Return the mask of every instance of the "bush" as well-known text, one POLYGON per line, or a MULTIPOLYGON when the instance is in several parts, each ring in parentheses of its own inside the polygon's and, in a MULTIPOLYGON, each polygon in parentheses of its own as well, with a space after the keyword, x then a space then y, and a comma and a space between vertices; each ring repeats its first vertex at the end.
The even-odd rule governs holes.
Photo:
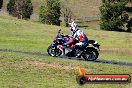
POLYGON ((0 0, 0 9, 1 9, 3 4, 3 0, 0 0))
POLYGON ((17 0, 10 0, 8 4, 7 5, 7 10, 9 14, 9 15, 13 15, 14 11, 15 13, 14 9, 15 11, 14 5, 15 7, 15 1, 17 0))
POLYGON ((41 6, 40 9, 39 16, 39 20, 43 23, 56 25, 60 25, 60 19, 59 21, 60 15, 60 1, 58 0, 46 0, 46 3, 41 6))
POLYGON ((7 10, 9 14, 13 16, 18 17, 18 19, 30 19, 31 14, 32 16, 33 11, 33 7, 31 1, 32 0, 10 0, 8 4, 7 5, 7 10))
POLYGON ((132 19, 131 17, 127 23, 126 28, 127 26, 127 32, 132 32, 132 19))
POLYGON ((101 13, 100 22, 101 20, 100 24, 100 28, 104 30, 117 31, 124 31, 124 29, 122 29, 124 24, 128 20, 128 16, 125 12, 125 5, 127 4, 126 0, 102 0, 103 4, 100 8, 101 13))

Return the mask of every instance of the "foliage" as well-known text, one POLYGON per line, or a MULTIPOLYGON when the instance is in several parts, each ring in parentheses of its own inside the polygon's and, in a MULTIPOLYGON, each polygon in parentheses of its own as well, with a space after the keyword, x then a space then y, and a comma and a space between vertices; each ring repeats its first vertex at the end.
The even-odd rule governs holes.
POLYGON ((3 4, 3 0, 0 0, 0 9, 1 9, 3 4))
POLYGON ((10 0, 7 6, 7 10, 9 14, 13 16, 18 17, 18 19, 30 19, 31 14, 32 16, 33 11, 33 7, 31 1, 32 0, 10 0))
POLYGON ((43 23, 56 25, 60 25, 60 19, 59 21, 60 15, 60 8, 61 10, 60 5, 60 1, 58 0, 46 0, 46 1, 40 8, 39 16, 39 20, 43 23))
POLYGON ((124 29, 122 29, 124 24, 128 20, 128 16, 125 11, 125 6, 127 3, 127 1, 125 0, 102 0, 103 4, 100 8, 101 13, 101 17, 100 18, 101 22, 100 25, 101 29, 105 30, 116 31, 124 31, 124 29))
MULTIPOLYGON (((122 0, 102 0, 103 3, 107 1, 111 2, 120 1, 124 1, 122 0)), ((123 0, 127 2, 132 2, 132 0, 123 0)))
POLYGON ((127 27, 127 32, 132 32, 132 18, 130 20, 129 18, 129 22, 128 20, 126 27, 127 27))
POLYGON ((9 0, 9 3, 7 5, 7 10, 10 15, 13 15, 14 12, 15 0, 9 0))

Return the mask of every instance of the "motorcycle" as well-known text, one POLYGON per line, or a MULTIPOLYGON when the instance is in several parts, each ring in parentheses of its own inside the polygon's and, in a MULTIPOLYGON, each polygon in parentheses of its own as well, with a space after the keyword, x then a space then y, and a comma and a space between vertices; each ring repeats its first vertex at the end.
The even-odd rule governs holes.
MULTIPOLYGON (((48 47, 47 51, 50 56, 55 57, 64 56, 64 55, 68 57, 74 57, 76 56, 76 52, 78 52, 78 49, 74 49, 74 50, 69 46, 68 45, 64 45, 64 43, 68 43, 66 42, 70 41, 71 38, 67 35, 63 35, 65 34, 61 33, 61 30, 59 30, 57 35, 54 39, 52 44, 48 47)), ((88 43, 88 45, 87 46, 83 48, 83 51, 80 56, 83 57, 84 60, 89 61, 93 61, 97 59, 99 55, 99 53, 98 53, 100 49, 99 48, 100 46, 97 41, 93 40, 89 40, 88 43)))

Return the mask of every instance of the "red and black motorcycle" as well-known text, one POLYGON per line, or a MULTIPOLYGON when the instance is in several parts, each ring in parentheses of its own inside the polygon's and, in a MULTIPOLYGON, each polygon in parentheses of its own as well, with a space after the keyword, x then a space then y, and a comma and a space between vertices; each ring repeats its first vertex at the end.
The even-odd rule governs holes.
MULTIPOLYGON (((73 49, 71 47, 67 45, 67 46, 63 44, 66 43, 69 41, 70 41, 70 37, 68 35, 64 35, 62 32, 61 34, 61 30, 59 30, 57 35, 54 39, 53 43, 48 47, 47 51, 50 56, 55 57, 62 56, 64 55, 68 57, 75 57, 76 55, 76 51, 77 53, 78 49, 74 49, 74 52, 73 49)), ((93 61, 97 59, 99 55, 99 46, 100 46, 97 41, 93 40, 89 40, 88 43, 88 44, 84 49, 83 47, 83 52, 81 54, 81 58, 82 56, 85 60, 89 61, 93 61)))

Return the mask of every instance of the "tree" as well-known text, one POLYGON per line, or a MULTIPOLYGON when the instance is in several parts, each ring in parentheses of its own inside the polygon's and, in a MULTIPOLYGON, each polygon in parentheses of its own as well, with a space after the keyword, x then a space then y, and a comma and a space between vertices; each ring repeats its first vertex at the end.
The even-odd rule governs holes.
POLYGON ((31 14, 32 16, 33 11, 33 7, 31 1, 32 0, 10 0, 8 4, 7 5, 7 10, 9 14, 18 18, 19 19, 30 19, 31 14))
MULTIPOLYGON (((103 3, 107 1, 111 2, 118 1, 124 1, 122 0, 102 0, 103 3)), ((132 0, 123 0, 127 2, 132 2, 132 0)))
POLYGON ((64 0, 63 4, 62 2, 61 10, 62 18, 63 16, 66 27, 68 27, 71 20, 74 16, 72 11, 71 10, 69 5, 68 7, 69 3, 68 0, 64 0))
POLYGON ((8 4, 7 5, 7 10, 9 14, 10 15, 14 15, 12 14, 16 11, 14 11, 15 7, 14 9, 15 3, 16 0, 10 0, 8 4))
POLYGON ((132 0, 127 0, 127 1, 132 3, 132 0))
POLYGON ((127 26, 127 32, 132 32, 132 19, 131 17, 127 23, 126 28, 127 26))
POLYGON ((60 11, 61 7, 60 9, 60 0, 46 0, 46 1, 40 8, 39 16, 39 20, 43 23, 56 25, 60 25, 60 19, 59 21, 61 11, 60 13, 60 11))
POLYGON ((101 29, 105 30, 116 31, 124 31, 124 29, 122 29, 122 28, 124 24, 128 20, 128 16, 126 12, 125 11, 125 6, 127 3, 127 1, 125 0, 102 0, 103 3, 101 7, 100 8, 101 14, 100 21, 100 25, 101 29))
POLYGON ((2 8, 3 4, 3 0, 0 0, 0 10, 2 8))

